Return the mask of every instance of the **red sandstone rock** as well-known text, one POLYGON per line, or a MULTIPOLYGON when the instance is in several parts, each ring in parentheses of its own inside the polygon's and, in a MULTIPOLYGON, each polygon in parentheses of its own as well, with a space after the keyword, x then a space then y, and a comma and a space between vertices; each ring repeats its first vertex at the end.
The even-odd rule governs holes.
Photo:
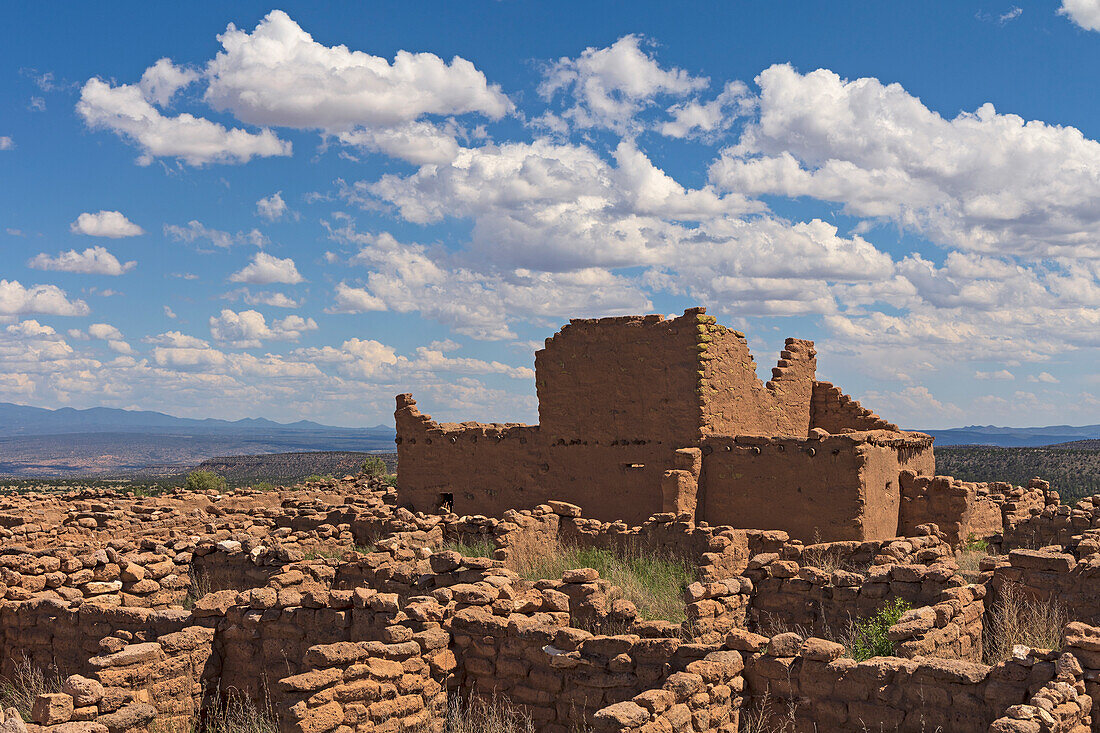
POLYGON ((33 721, 41 725, 55 725, 69 721, 74 710, 73 698, 63 693, 48 693, 38 695, 33 704, 31 715, 33 721))

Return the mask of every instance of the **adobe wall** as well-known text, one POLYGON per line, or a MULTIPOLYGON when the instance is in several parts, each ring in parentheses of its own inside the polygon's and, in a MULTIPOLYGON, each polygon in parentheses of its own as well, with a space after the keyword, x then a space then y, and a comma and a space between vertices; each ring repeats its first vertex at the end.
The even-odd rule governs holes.
POLYGON ((808 541, 816 532, 829 539, 859 539, 894 536, 898 528, 898 471, 909 467, 920 475, 933 473, 934 460, 929 436, 899 431, 826 382, 815 382, 816 354, 812 340, 787 339, 768 383, 761 383, 744 334, 720 325, 700 307, 669 320, 657 315, 570 321, 536 353, 536 381, 540 410, 540 425, 439 423, 419 411, 411 395, 398 395, 395 415, 400 471, 398 478, 401 504, 422 512, 436 511, 445 504, 458 513, 501 515, 509 509, 555 499, 583 506, 587 516, 638 524, 655 513, 687 514, 710 522, 752 528, 789 530, 808 541), (803 460, 814 448, 794 443, 829 439, 838 433, 862 444, 830 443, 832 462, 803 460), (702 446, 723 448, 747 435, 771 440, 722 458, 698 454, 702 446), (795 449, 787 456, 773 455, 789 446, 795 449), (769 446, 767 459, 760 459, 761 446, 769 446))
POLYGON ((705 442, 697 516, 711 523, 763 529, 781 529, 804 541, 881 539, 897 535, 900 498, 898 475, 905 467, 928 473, 934 468, 929 438, 916 434, 875 432, 806 439, 791 438, 711 437, 705 442))
POLYGON ((417 511, 438 512, 442 494, 452 496, 451 508, 458 514, 501 515, 511 508, 535 505, 551 498, 582 505, 589 516, 639 523, 665 508, 661 485, 664 473, 675 466, 675 444, 640 436, 644 434, 634 430, 604 441, 584 439, 545 441, 545 428, 538 426, 437 423, 418 411, 411 395, 399 395, 396 416, 398 437, 399 483, 402 503, 417 511))
POLYGON ((696 443, 700 432, 700 406, 696 391, 700 366, 696 322, 703 309, 689 309, 681 317, 670 320, 658 315, 572 320, 535 353, 536 385, 539 402, 540 427, 547 442, 581 440, 607 445, 615 441, 643 438, 677 447, 696 443))
POLYGON ((702 399, 703 433, 707 435, 729 435, 806 436, 811 424, 810 407, 816 369, 816 352, 812 341, 788 338, 768 384, 761 383, 744 334, 716 324, 712 316, 698 316, 702 369, 699 388, 702 399))

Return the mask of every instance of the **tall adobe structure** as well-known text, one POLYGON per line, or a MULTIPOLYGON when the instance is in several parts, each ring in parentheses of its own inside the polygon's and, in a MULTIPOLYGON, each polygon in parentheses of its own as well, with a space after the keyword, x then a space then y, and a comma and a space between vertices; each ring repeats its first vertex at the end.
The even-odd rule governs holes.
POLYGON ((447 504, 460 514, 502 515, 507 509, 530 507, 553 499, 582 505, 585 516, 636 524, 656 513, 690 514, 699 521, 745 528, 782 529, 804 540, 860 540, 889 538, 897 535, 900 498, 899 473, 906 468, 924 476, 935 472, 931 437, 901 430, 868 411, 831 384, 817 380, 814 342, 788 338, 770 382, 761 383, 744 334, 716 324, 701 307, 670 320, 658 315, 570 320, 535 356, 540 425, 439 423, 419 412, 411 394, 397 396, 398 495, 402 505, 429 512, 447 504))

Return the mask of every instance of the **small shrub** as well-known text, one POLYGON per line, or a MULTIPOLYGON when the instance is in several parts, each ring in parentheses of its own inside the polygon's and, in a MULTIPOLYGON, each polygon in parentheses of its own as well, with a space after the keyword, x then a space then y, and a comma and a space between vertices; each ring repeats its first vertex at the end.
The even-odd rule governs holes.
POLYGON ((740 716, 740 733, 787 733, 796 730, 798 700, 791 700, 771 699, 770 691, 765 687, 763 694, 756 698, 751 706, 747 705, 743 706, 740 716))
POLYGON ((887 630, 899 621, 900 617, 913 607, 906 601, 896 598, 887 603, 872 616, 854 621, 850 624, 845 645, 849 652, 856 661, 862 661, 879 656, 893 656, 895 651, 894 643, 887 638, 887 630))
POLYGON ((266 481, 262 481, 252 486, 252 488, 257 490, 264 491, 274 491, 277 487, 272 482, 266 481))
POLYGON ((397 485, 397 474, 389 474, 384 477, 384 480, 387 485, 395 489, 397 485))
POLYGON ((301 480, 304 482, 331 482, 335 480, 334 476, 331 474, 324 475, 318 474, 312 474, 301 480))
POLYGON ((364 475, 375 477, 386 475, 388 472, 385 463, 382 458, 375 456, 369 456, 362 465, 361 471, 364 475))
POLYGON ((16 665, 11 678, 0 678, 0 708, 6 709, 12 707, 17 709, 24 721, 29 722, 31 718, 31 709, 35 700, 41 694, 61 692, 61 677, 55 673, 49 674, 34 664, 25 654, 16 665))
POLYGON ((1023 645, 1030 648, 1059 649, 1062 645, 1062 628, 1070 620, 1068 609, 1055 596, 1045 601, 1028 596, 1017 584, 1007 583, 998 589, 988 615, 984 638, 984 650, 987 664, 994 664, 1011 658, 1014 645, 1023 645))
POLYGON ((189 566, 189 582, 186 596, 183 602, 184 609, 191 610, 199 599, 212 592, 211 581, 208 573, 200 570, 193 565, 189 566))
POLYGON ((128 493, 129 493, 136 498, 142 498, 159 496, 165 492, 165 488, 157 486, 134 486, 127 489, 128 493))
POLYGON ((188 474, 185 481, 185 489, 195 491, 202 491, 211 490, 224 491, 227 487, 226 479, 213 471, 207 470, 195 470, 188 474))
POLYGON ((990 547, 989 543, 987 539, 978 538, 972 533, 970 533, 967 538, 963 546, 963 549, 976 552, 988 552, 990 547))

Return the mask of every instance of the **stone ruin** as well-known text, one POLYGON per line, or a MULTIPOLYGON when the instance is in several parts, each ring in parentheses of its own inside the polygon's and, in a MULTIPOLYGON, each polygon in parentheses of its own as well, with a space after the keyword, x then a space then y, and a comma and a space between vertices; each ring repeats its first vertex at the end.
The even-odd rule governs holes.
MULTIPOLYGON (((911 461, 896 469, 896 533, 886 536, 806 538, 803 523, 789 529, 713 521, 711 473, 729 472, 717 447, 748 448, 745 460, 765 460, 764 447, 788 446, 784 459, 842 465, 832 477, 843 496, 879 480, 848 473, 850 457, 818 449, 842 438, 873 456, 923 439, 883 427, 842 433, 840 410, 879 426, 881 421, 838 397, 817 408, 816 394, 839 395, 812 382, 812 347, 802 341, 781 361, 779 379, 741 416, 715 406, 727 378, 710 371, 717 392, 700 392, 698 415, 708 416, 695 446, 700 468, 638 469, 637 496, 667 497, 666 472, 699 490, 694 512, 666 506, 637 522, 568 500, 574 493, 480 514, 408 507, 407 463, 398 464, 400 490, 378 477, 358 476, 268 491, 172 492, 149 498, 98 490, 0 496, 0 678, 0 701, 34 670, 46 680, 23 705, 0 710, 1 733, 167 733, 214 730, 227 701, 247 701, 267 722, 253 733, 434 733, 463 730, 461 706, 489 700, 517 713, 532 733, 723 733, 773 731, 981 731, 1025 733, 1100 731, 1091 709, 1100 687, 1100 494, 1069 507, 1045 484, 970 483, 917 470, 911 461), (543 578, 519 561, 557 546, 621 556, 677 558, 691 573, 673 615, 652 618, 620 587, 591 567, 575 567, 543 578), (999 605, 1014 595, 1066 610, 1050 646, 1019 644, 997 657, 999 605), (881 632, 891 654, 856 660, 831 632, 899 600, 910 606, 881 632), (804 436, 751 436, 734 421, 794 419, 808 403, 804 436)), ((615 421, 575 443, 536 438, 545 427, 428 426, 416 437, 426 457, 438 441, 453 462, 503 441, 547 451, 643 462, 685 449, 635 405, 639 445, 610 441, 615 421)), ((713 327, 694 310, 681 320, 622 320, 622 329, 713 327)), ((452 478, 453 492, 487 490, 485 469, 466 463, 452 478)), ((620 403, 632 387, 624 381, 621 394, 609 389, 594 415, 620 403)), ((831 522, 824 527, 869 533, 869 524, 831 522)), ((668 397, 653 376, 652 406, 668 397)), ((405 418, 427 425, 404 399, 405 418)), ((717 333, 719 339, 740 350, 740 337, 717 333)), ((540 369, 540 393, 555 381, 540 369)))
POLYGON ((694 308, 669 321, 658 315, 570 321, 534 355, 540 424, 438 423, 418 411, 411 395, 398 395, 396 415, 400 502, 426 513, 446 506, 460 513, 495 514, 553 499, 575 502, 593 517, 639 523, 657 512, 687 515, 698 521, 762 529, 781 529, 800 539, 866 540, 891 538, 902 530, 900 474, 908 469, 923 477, 935 472, 931 437, 885 422, 828 382, 817 381, 814 342, 788 338, 770 382, 760 382, 744 334, 716 324, 703 308, 694 308))

